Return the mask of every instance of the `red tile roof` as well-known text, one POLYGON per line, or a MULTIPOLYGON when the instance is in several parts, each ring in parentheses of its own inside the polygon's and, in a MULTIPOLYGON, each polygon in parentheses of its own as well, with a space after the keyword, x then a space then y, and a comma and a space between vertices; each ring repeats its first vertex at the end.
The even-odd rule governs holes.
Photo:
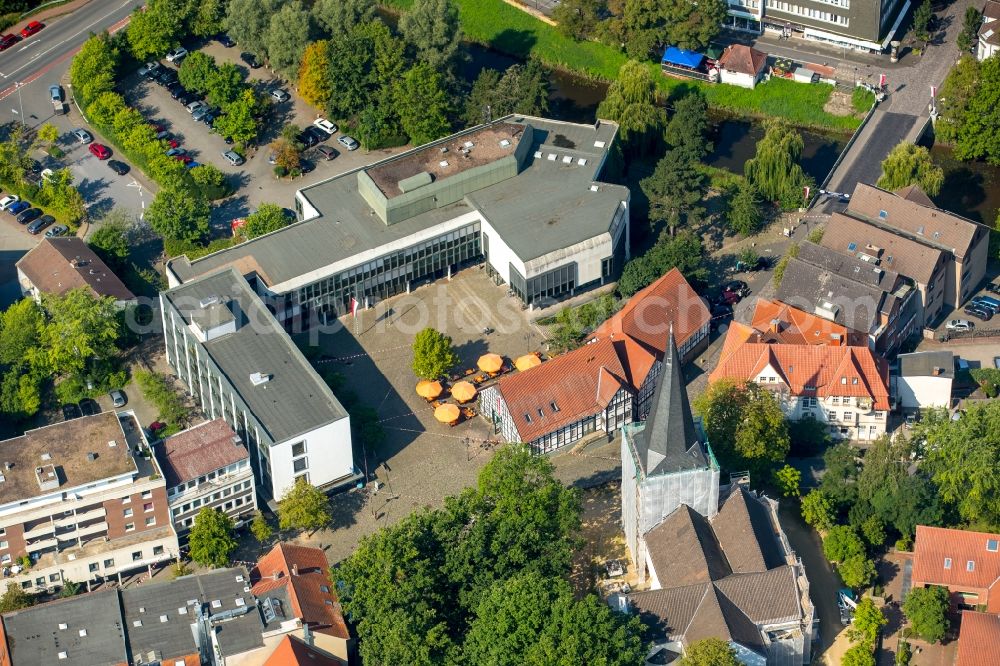
POLYGON ((155 447, 158 461, 162 468, 168 488, 193 480, 208 473, 249 458, 249 453, 227 422, 220 418, 200 424, 165 439, 161 445, 155 447))
POLYGON ((81 238, 73 236, 45 238, 15 264, 41 293, 60 295, 77 288, 88 288, 94 295, 111 297, 118 301, 128 301, 136 298, 123 283, 81 238))
POLYGON ((711 315, 702 298, 694 291, 678 269, 674 268, 650 285, 633 296, 617 313, 607 320, 593 332, 592 338, 617 337, 628 335, 644 345, 659 358, 663 357, 669 332, 672 324, 676 345, 681 348, 688 339, 710 321, 711 315))
POLYGON ((970 611, 963 611, 961 617, 961 624, 958 642, 958 651, 955 666, 1000 666, 1000 615, 970 611))
POLYGON ((846 327, 782 303, 760 298, 756 303, 751 326, 761 334, 759 342, 775 342, 785 344, 842 346, 848 343, 848 331, 846 327))
MULTIPOLYGON (((1000 577, 1000 535, 980 532, 924 526, 920 525, 916 527, 912 577, 914 583, 939 585, 973 591, 967 588, 988 589, 995 585, 1000 577), (989 541, 997 542, 998 549, 991 552, 988 548, 989 541), (950 568, 945 568, 946 558, 951 559, 950 568), (973 562, 973 570, 969 571, 969 562, 973 562)), ((979 603, 987 603, 982 598, 979 603)))
POLYGON ((755 342, 755 332, 750 327, 734 322, 729 329, 716 367, 709 377, 710 383, 725 378, 741 381, 754 380, 768 365, 773 369, 778 380, 787 386, 792 395, 814 397, 841 396, 868 397, 873 399, 875 410, 889 410, 888 367, 884 360, 875 356, 865 347, 839 347, 808 345, 774 344, 755 342))
POLYGON ((254 585, 251 592, 256 596, 284 585, 289 595, 295 616, 314 627, 315 631, 332 635, 347 640, 350 636, 340 609, 340 605, 328 575, 329 562, 321 549, 283 543, 278 544, 258 561, 251 574, 254 585))
POLYGON ((729 71, 755 76, 765 68, 767 59, 767 54, 748 46, 740 44, 733 44, 726 49, 718 61, 720 66, 729 71))
POLYGON ((343 664, 341 660, 331 657, 320 651, 308 645, 301 639, 296 636, 286 635, 265 662, 262 666, 302 666, 306 665, 319 666, 339 666, 343 664))

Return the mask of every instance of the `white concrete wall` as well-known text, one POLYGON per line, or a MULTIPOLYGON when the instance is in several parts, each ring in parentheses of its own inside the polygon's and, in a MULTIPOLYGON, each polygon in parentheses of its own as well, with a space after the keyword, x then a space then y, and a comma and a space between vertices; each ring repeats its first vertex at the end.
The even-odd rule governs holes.
POLYGON ((489 263, 506 283, 510 284, 510 276, 509 265, 513 264, 520 274, 527 279, 525 265, 512 249, 506 244, 500 235, 485 218, 480 217, 481 221, 481 232, 488 237, 489 251, 489 263))
POLYGON ((321 487, 348 476, 354 473, 353 453, 349 417, 345 417, 339 420, 316 429, 304 435, 274 445, 269 449, 272 484, 272 496, 279 501, 292 486, 297 473, 293 471, 292 445, 304 440, 308 465, 309 481, 313 486, 321 487))
POLYGON ((931 407, 948 407, 950 403, 952 384, 952 379, 945 377, 922 376, 904 377, 900 376, 896 380, 897 395, 903 409, 921 409, 931 407))
POLYGON ((748 74, 723 69, 721 72, 721 82, 728 84, 750 89, 754 88, 757 82, 755 78, 748 74))

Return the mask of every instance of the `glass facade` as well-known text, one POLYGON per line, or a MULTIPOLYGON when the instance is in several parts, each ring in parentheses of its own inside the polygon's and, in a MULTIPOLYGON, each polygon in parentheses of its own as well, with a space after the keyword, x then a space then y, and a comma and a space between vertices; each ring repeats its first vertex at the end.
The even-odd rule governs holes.
POLYGON ((577 286, 577 262, 571 262, 567 264, 526 280, 515 268, 513 264, 509 264, 510 285, 515 294, 525 303, 530 304, 546 300, 557 300, 563 296, 570 294, 577 286))

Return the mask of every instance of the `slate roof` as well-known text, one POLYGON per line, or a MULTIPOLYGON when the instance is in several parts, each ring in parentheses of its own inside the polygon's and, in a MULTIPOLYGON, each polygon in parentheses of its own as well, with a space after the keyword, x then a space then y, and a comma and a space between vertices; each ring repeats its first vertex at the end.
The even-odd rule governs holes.
POLYGON ((1000 46, 1000 3, 993 0, 988 0, 985 4, 982 12, 984 20, 978 34, 980 40, 986 43, 993 45, 1000 46))
POLYGON ((759 333, 758 341, 787 344, 840 346, 848 344, 848 330, 846 326, 827 320, 786 304, 759 298, 756 303, 752 318, 751 327, 759 333))
POLYGON ((850 247, 852 243, 860 249, 870 243, 884 250, 881 266, 907 276, 923 284, 929 283, 943 257, 943 250, 856 218, 835 212, 830 216, 820 245, 842 253, 851 252, 850 247))
POLYGON ((748 46, 740 44, 735 44, 728 47, 719 59, 718 64, 723 68, 729 71, 755 76, 761 72, 766 66, 767 60, 767 54, 748 46))
POLYGON ((732 493, 723 504, 718 513, 711 522, 714 531, 733 573, 760 572, 778 567, 785 563, 775 531, 771 524, 768 508, 744 491, 732 493))
POLYGON ((711 315, 703 300, 693 289, 678 269, 673 268, 654 282, 631 297, 622 308, 593 331, 592 337, 597 339, 605 337, 619 337, 624 334, 638 341, 659 358, 663 356, 668 333, 671 329, 678 347, 683 347, 687 340, 710 321, 711 315))
POLYGON ((667 350, 650 411, 641 429, 637 429, 632 439, 636 454, 645 474, 649 475, 705 468, 710 464, 703 445, 704 435, 694 422, 681 369, 677 348, 671 333, 667 346, 667 350))
POLYGON ((870 287, 875 287, 884 292, 892 292, 897 289, 901 281, 899 273, 890 269, 881 261, 876 265, 859 257, 868 255, 867 242, 858 242, 852 251, 849 243, 841 247, 827 247, 807 241, 800 244, 797 256, 799 260, 819 266, 832 273, 870 287))
POLYGON ((86 288, 94 295, 111 297, 117 301, 128 301, 136 298, 124 284, 82 239, 75 236, 44 238, 15 264, 41 293, 60 295, 77 288, 86 288))
POLYGON ((961 623, 958 641, 958 648, 955 666, 1000 666, 1000 615, 964 610, 961 615, 961 623))
POLYGON ((834 296, 834 303, 840 306, 836 311, 833 321, 853 330, 867 334, 878 329, 880 322, 880 313, 890 311, 895 299, 876 287, 869 287, 797 258, 791 258, 787 264, 783 278, 776 294, 777 300, 807 311, 814 310, 834 296))
POLYGON ((954 357, 951 351, 942 350, 938 351, 921 352, 898 355, 899 367, 900 376, 933 376, 954 379, 954 357))
POLYGON ((924 206, 935 207, 934 203, 926 193, 916 184, 912 184, 894 191, 893 194, 907 200, 924 206))
POLYGON ((170 488, 198 478, 208 473, 249 458, 249 452, 226 421, 220 418, 202 423, 167 438, 159 445, 154 447, 155 453, 163 471, 167 487, 170 488))
POLYGON ((992 588, 1000 579, 1000 534, 951 529, 918 525, 915 536, 912 576, 914 584, 934 584, 967 591, 992 588), (950 568, 945 568, 946 558, 950 560, 950 568), (990 545, 994 545, 994 551, 989 550, 990 545), (971 572, 968 562, 973 562, 971 572))
POLYGON ((648 554, 661 586, 674 587, 719 580, 733 573, 731 567, 708 518, 694 510, 684 503, 644 535, 648 554))

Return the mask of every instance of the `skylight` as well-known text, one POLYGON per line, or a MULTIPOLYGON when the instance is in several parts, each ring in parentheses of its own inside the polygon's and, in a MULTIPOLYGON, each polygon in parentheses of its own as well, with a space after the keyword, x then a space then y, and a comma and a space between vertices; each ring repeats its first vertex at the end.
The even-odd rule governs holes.
POLYGON ((854 242, 850 242, 848 246, 848 251, 852 252, 856 250, 858 245, 854 242))
POLYGON ((986 548, 988 552, 998 552, 998 540, 992 539, 988 539, 986 548))

